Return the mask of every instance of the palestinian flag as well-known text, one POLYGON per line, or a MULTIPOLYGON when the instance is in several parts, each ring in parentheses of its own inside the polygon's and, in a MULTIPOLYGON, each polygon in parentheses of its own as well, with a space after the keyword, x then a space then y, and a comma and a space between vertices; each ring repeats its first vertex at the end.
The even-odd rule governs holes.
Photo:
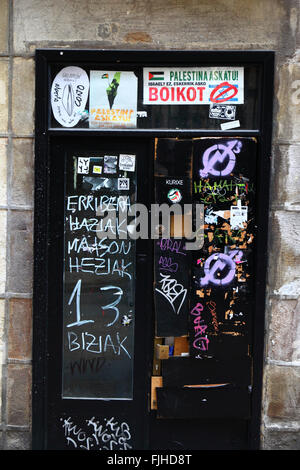
POLYGON ((104 73, 101 77, 101 79, 108 79, 109 77, 108 73, 104 73))
POLYGON ((180 192, 177 188, 170 190, 167 195, 168 199, 173 203, 179 203, 182 198, 182 196, 180 192))
POLYGON ((121 72, 116 72, 114 75, 113 79, 109 86, 107 87, 106 91, 110 107, 111 110, 115 99, 120 82, 121 72))
POLYGON ((149 81, 153 81, 164 80, 164 71, 156 71, 152 72, 149 72, 149 81))

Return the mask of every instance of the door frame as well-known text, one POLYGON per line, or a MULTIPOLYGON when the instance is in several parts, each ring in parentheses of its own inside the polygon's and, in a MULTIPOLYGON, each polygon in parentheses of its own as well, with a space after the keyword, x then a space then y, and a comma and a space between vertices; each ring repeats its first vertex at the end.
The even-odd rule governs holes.
POLYGON ((67 65, 84 63, 92 64, 103 62, 117 66, 121 63, 146 66, 192 65, 202 63, 259 64, 261 72, 261 89, 260 128, 252 130, 239 130, 238 135, 242 137, 256 137, 259 142, 259 150, 257 174, 257 201, 265 201, 257 206, 257 215, 258 227, 256 249, 257 254, 255 275, 256 281, 255 287, 256 291, 253 345, 253 381, 255 391, 252 395, 252 407, 253 411, 249 439, 251 449, 258 449, 260 444, 261 403, 262 391, 262 379, 264 356, 265 296, 268 259, 268 228, 266 222, 269 216, 270 165, 272 144, 272 125, 274 62, 274 52, 270 51, 151 51, 85 50, 37 49, 36 54, 36 102, 35 125, 35 177, 34 274, 33 309, 33 378, 32 401, 32 448, 37 449, 46 449, 47 369, 47 322, 50 291, 48 242, 49 238, 49 222, 50 186, 51 154, 50 149, 54 138, 63 137, 71 140, 75 137, 109 137, 113 139, 132 138, 178 137, 230 136, 238 134, 235 130, 225 131, 210 131, 198 129, 185 130, 181 129, 172 130, 154 129, 143 130, 137 129, 116 130, 68 129, 54 129, 49 126, 50 107, 49 102, 50 80, 50 66, 57 62, 67 65))

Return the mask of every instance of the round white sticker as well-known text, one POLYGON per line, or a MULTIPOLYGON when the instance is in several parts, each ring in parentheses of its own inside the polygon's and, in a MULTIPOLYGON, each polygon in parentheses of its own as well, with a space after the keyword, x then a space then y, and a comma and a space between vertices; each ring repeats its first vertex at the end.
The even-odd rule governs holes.
POLYGON ((167 195, 168 199, 173 203, 179 203, 182 198, 181 192, 176 188, 172 189, 171 188, 167 195))
POLYGON ((69 66, 64 68, 58 73, 53 81, 51 89, 51 106, 55 118, 63 127, 73 127, 78 123, 82 116, 87 102, 89 90, 89 79, 87 73, 82 68, 74 66, 69 66))

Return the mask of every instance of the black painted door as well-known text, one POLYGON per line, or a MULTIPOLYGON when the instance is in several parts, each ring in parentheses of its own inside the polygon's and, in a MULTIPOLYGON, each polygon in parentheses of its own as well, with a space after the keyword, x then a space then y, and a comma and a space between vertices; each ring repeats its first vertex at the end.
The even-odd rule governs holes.
POLYGON ((257 140, 253 138, 242 138, 235 136, 187 139, 158 138, 155 148, 155 201, 160 204, 169 204, 170 208, 175 207, 174 202, 182 206, 185 220, 190 216, 193 220, 196 240, 192 250, 188 250, 186 232, 181 239, 176 237, 176 230, 171 237, 165 237, 166 227, 162 227, 160 240, 154 241, 155 267, 154 293, 155 305, 155 345, 156 359, 152 381, 156 397, 152 402, 150 443, 151 449, 246 449, 250 447, 251 405, 253 390, 252 370, 253 366, 253 324, 255 309, 255 248, 257 227, 256 208, 256 184, 257 140), (203 216, 199 226, 195 216, 201 211, 203 216), (192 208, 192 216, 187 210, 189 203, 192 208))
POLYGON ((255 240, 256 236, 256 164, 260 149, 254 138, 155 139, 149 138, 122 139, 102 138, 54 138, 51 142, 51 162, 49 178, 49 280, 46 375, 47 403, 45 414, 45 449, 107 450, 154 449, 174 450, 245 449, 251 448, 251 429, 253 417, 259 410, 253 408, 253 344, 255 308, 255 288, 257 277, 255 240), (200 249, 186 252, 184 239, 176 239, 173 233, 166 238, 160 225, 157 239, 141 239, 121 239, 126 229, 121 215, 137 202, 149 207, 152 202, 173 206, 174 201, 204 205, 204 244, 200 249), (108 228, 118 239, 107 239, 108 228))
POLYGON ((151 248, 148 240, 121 239, 131 221, 124 218, 129 208, 138 203, 149 205, 150 197, 151 160, 152 144, 146 140, 97 138, 91 139, 55 139, 51 143, 51 162, 49 185, 49 280, 47 356, 46 382, 47 394, 46 424, 47 430, 46 449, 115 450, 144 449, 147 445, 147 396, 149 376, 147 368, 151 327, 151 279, 151 248))

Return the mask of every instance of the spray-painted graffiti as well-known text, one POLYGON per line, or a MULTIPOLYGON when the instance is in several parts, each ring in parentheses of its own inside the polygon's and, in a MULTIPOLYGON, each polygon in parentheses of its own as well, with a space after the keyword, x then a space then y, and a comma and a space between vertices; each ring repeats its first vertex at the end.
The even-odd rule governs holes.
POLYGON ((247 354, 249 350, 246 338, 250 331, 254 300, 253 289, 253 270, 254 264, 253 249, 255 245, 256 229, 255 208, 257 143, 255 139, 247 138, 223 138, 197 139, 194 144, 193 178, 193 202, 204 203, 204 245, 193 258, 193 306, 200 302, 203 307, 201 314, 201 326, 206 325, 205 335, 209 340, 209 348, 198 351, 193 347, 194 336, 193 321, 189 328, 190 338, 190 354, 194 357, 221 357, 227 354, 235 354, 240 346, 239 354, 247 354))
POLYGON ((201 316, 203 310, 203 306, 201 303, 197 303, 193 308, 190 313, 193 317, 193 331, 194 333, 192 341, 193 348, 203 351, 207 351, 208 349, 209 340, 206 333, 207 327, 204 320, 201 316))
POLYGON ((224 202, 233 204, 235 202, 240 199, 244 204, 250 194, 254 194, 254 185, 242 178, 238 178, 235 180, 224 179, 224 180, 217 179, 212 181, 208 178, 204 180, 194 181, 194 194, 201 203, 208 204, 219 204, 224 202))
POLYGON ((243 252, 238 250, 233 250, 227 254, 223 254, 223 253, 211 255, 206 261, 204 267, 205 276, 200 280, 201 287, 211 283, 217 285, 226 285, 230 283, 234 278, 236 269, 236 263, 240 261, 243 255, 243 252))
POLYGON ((174 252, 175 253, 180 254, 186 256, 187 253, 184 250, 184 242, 181 240, 177 240, 165 238, 162 238, 157 244, 160 248, 162 252, 168 251, 172 253, 174 252))
POLYGON ((178 268, 178 263, 174 263, 172 257, 169 257, 161 256, 159 259, 158 263, 161 270, 172 272, 174 273, 177 272, 178 268))
POLYGON ((176 279, 170 278, 170 275, 166 275, 160 272, 161 279, 159 281, 160 289, 156 288, 155 290, 164 296, 169 302, 172 307, 173 311, 178 315, 182 306, 185 300, 187 293, 187 291, 182 284, 178 283, 176 279))
POLYGON ((125 450, 132 449, 131 434, 129 426, 126 422, 120 422, 113 417, 109 418, 104 418, 102 421, 98 420, 94 417, 85 420, 85 424, 83 425, 76 424, 72 417, 64 418, 60 419, 63 428, 67 446, 73 449, 92 450, 125 450))
POLYGON ((205 242, 208 253, 210 253, 217 250, 221 250, 225 245, 232 249, 241 249, 245 250, 253 243, 254 239, 254 234, 247 230, 248 226, 244 229, 233 230, 228 222, 223 222, 222 225, 216 228, 207 225, 205 228, 206 230, 204 237, 205 242))
POLYGON ((212 318, 212 324, 215 331, 216 332, 220 331, 219 330, 219 326, 217 318, 216 307, 216 302, 212 300, 208 302, 206 302, 206 304, 211 314, 212 318))
POLYGON ((237 140, 227 141, 227 145, 221 144, 216 144, 208 148, 204 153, 202 159, 203 167, 200 171, 200 175, 203 179, 209 175, 218 176, 226 176, 230 174, 233 170, 235 166, 236 160, 235 154, 240 152, 242 145, 241 141, 237 140))

